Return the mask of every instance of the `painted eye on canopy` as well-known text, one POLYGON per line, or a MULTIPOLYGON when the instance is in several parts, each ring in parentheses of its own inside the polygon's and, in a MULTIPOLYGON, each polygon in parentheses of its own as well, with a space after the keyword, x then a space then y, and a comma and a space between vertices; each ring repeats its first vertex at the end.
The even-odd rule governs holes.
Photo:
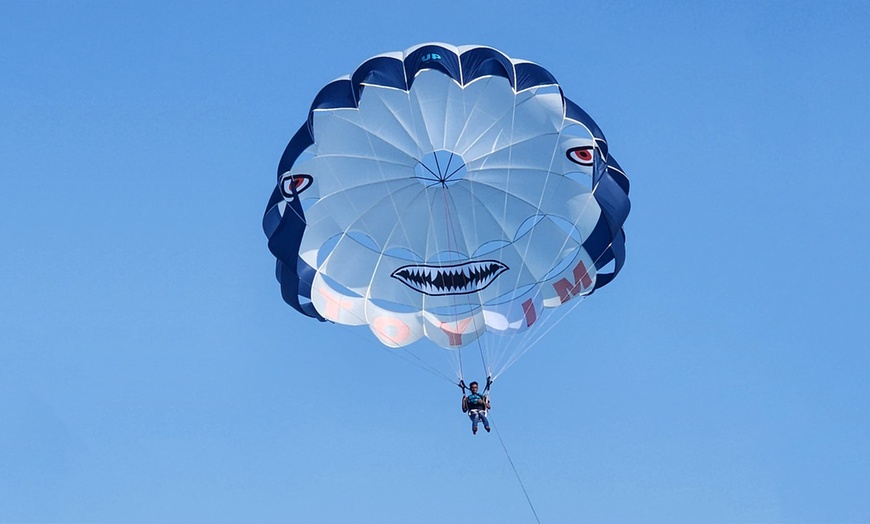
POLYGON ((294 174, 286 173, 282 178, 280 186, 283 197, 290 202, 293 198, 293 194, 294 186, 296 194, 300 194, 312 185, 313 179, 310 175, 304 174, 294 174))
POLYGON ((567 158, 574 163, 585 166, 593 166, 593 146, 589 145, 585 146, 575 147, 570 149, 566 152, 567 158))

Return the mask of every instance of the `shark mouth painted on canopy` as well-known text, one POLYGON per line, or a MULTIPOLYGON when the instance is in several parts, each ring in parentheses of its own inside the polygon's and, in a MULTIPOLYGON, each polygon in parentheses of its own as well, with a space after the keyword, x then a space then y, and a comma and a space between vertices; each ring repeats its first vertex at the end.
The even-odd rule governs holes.
POLYGON ((500 274, 509 269, 505 264, 494 260, 484 260, 451 265, 409 265, 398 268, 390 275, 409 287, 421 293, 432 296, 459 295, 481 291, 491 284, 500 274))

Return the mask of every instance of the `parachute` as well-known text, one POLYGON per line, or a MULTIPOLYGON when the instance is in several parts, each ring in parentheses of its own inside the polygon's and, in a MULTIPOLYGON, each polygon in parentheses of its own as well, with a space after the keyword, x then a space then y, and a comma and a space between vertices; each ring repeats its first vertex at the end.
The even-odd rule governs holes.
POLYGON ((423 338, 458 355, 461 379, 461 349, 476 343, 490 375, 505 369, 532 343, 529 334, 548 322, 552 313, 610 283, 625 261, 624 223, 630 210, 628 178, 610 153, 603 133, 589 115, 563 95, 560 85, 546 69, 529 61, 512 59, 492 47, 428 43, 367 59, 353 73, 325 85, 315 97, 306 120, 291 139, 279 162, 277 182, 262 220, 269 248, 277 260, 276 274, 284 301, 304 316, 343 325, 365 326, 388 348, 403 348, 423 338))

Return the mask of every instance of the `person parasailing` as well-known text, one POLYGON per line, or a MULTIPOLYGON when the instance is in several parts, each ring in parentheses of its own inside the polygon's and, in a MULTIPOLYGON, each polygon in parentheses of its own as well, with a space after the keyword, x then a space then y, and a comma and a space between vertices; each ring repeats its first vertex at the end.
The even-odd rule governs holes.
POLYGON ((464 382, 460 382, 459 386, 463 389, 462 404, 462 408, 463 414, 467 412, 472 424, 472 434, 477 435, 479 421, 483 423, 484 429, 488 432, 492 431, 487 417, 487 412, 491 407, 488 392, 492 383, 491 377, 488 377, 486 386, 482 394, 478 394, 479 384, 475 381, 471 382, 468 387, 471 393, 466 396, 464 382))

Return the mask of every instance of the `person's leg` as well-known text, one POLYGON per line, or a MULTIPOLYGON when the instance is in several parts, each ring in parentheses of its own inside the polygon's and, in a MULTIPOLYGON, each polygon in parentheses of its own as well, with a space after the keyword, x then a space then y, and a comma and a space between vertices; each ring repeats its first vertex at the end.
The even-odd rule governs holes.
POLYGON ((490 432, 490 425, 488 420, 486 416, 482 413, 479 414, 480 418, 483 423, 484 427, 487 432, 490 432))
POLYGON ((472 431, 475 435, 478 429, 478 412, 476 411, 470 411, 469 414, 472 424, 472 431))

